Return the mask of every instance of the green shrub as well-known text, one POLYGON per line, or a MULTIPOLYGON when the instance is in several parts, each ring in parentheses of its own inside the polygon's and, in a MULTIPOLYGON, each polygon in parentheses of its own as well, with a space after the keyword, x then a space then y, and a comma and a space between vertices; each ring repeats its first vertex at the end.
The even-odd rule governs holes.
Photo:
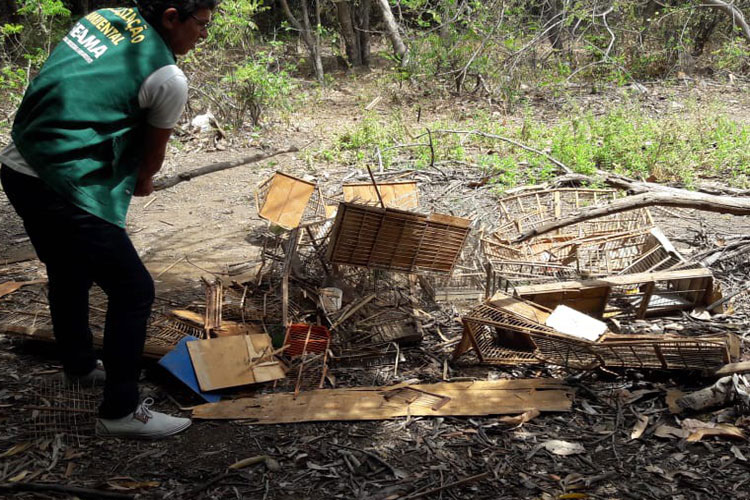
POLYGON ((231 74, 223 78, 223 82, 229 86, 228 94, 235 101, 235 108, 231 122, 238 128, 242 126, 245 116, 249 115, 252 124, 256 126, 260 124, 261 117, 267 109, 274 107, 282 108, 289 106, 289 96, 294 88, 292 80, 285 69, 271 69, 275 62, 274 58, 268 54, 261 52, 235 67, 231 74))

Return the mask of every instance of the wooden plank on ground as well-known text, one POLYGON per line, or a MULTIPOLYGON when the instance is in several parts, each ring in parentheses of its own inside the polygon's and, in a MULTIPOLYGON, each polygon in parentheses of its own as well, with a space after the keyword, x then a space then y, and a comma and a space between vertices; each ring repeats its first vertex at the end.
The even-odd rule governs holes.
POLYGON ((344 389, 328 389, 303 392, 296 396, 290 393, 265 394, 254 398, 244 398, 199 406, 193 409, 193 417, 201 419, 235 419, 250 420, 259 424, 293 423, 319 421, 338 421, 379 420, 407 416, 477 416, 521 413, 531 410, 563 412, 570 411, 573 390, 558 379, 517 379, 512 380, 480 381, 410 385, 403 384, 387 387, 371 387, 344 389), (432 406, 406 402, 401 398, 392 398, 393 392, 406 387, 438 397, 451 398, 448 402, 436 409, 432 406))

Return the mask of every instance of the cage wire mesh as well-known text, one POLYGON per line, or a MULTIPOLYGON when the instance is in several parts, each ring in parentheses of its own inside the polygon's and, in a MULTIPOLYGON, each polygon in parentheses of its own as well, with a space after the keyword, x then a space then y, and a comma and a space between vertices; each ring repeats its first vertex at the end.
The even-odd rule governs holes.
POLYGON ((29 439, 40 439, 51 440, 61 436, 63 442, 69 445, 80 446, 85 440, 94 436, 99 397, 101 393, 100 389, 67 382, 61 377, 45 377, 34 379, 31 385, 31 397, 28 404, 21 406, 23 421, 20 427, 22 435, 29 439))

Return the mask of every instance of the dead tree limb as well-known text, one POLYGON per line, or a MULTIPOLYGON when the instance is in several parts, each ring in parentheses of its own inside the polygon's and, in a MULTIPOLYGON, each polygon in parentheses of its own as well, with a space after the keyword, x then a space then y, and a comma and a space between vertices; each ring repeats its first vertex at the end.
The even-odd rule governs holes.
POLYGON ((399 32, 399 28, 391 9, 388 0, 376 0, 376 3, 380 9, 382 15, 383 23, 386 29, 386 33, 392 44, 394 53, 400 62, 401 67, 405 66, 408 49, 403 40, 399 32))
POLYGON ((130 494, 120 493, 97 489, 92 489, 49 483, 25 483, 18 482, 14 483, 6 483, 0 484, 0 492, 20 492, 24 491, 45 492, 57 492, 82 498, 105 499, 134 499, 136 495, 130 494))
POLYGON ((456 134, 477 135, 483 137, 500 140, 536 154, 543 156, 558 167, 567 174, 571 174, 573 171, 567 166, 558 160, 544 152, 503 136, 481 132, 476 130, 448 130, 442 129, 440 130, 433 130, 432 133, 449 133, 456 134))
POLYGON ((731 17, 733 26, 738 26, 740 29, 743 37, 750 42, 750 29, 741 10, 733 4, 734 2, 729 3, 722 0, 703 0, 703 5, 716 8, 724 12, 731 17))
POLYGON ((640 194, 616 200, 604 206, 597 206, 581 210, 573 215, 550 222, 525 232, 514 241, 519 243, 539 235, 573 224, 608 215, 651 206, 666 206, 697 209, 706 211, 738 215, 750 215, 750 198, 734 198, 697 193, 674 189, 673 191, 659 191, 640 194))
POLYGON ((159 191, 173 186, 181 182, 191 180, 196 177, 260 161, 279 155, 299 151, 298 147, 294 146, 284 150, 279 150, 266 154, 261 153, 241 158, 237 160, 217 163, 201 167, 195 169, 159 179, 154 182, 154 190, 159 191))

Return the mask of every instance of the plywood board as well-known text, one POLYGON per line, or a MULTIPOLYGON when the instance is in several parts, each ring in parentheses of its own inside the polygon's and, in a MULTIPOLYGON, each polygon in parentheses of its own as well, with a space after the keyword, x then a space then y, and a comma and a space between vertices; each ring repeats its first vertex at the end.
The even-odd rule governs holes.
POLYGON ((315 189, 315 184, 278 172, 272 178, 264 203, 259 210, 259 216, 287 229, 292 229, 299 226, 306 208, 315 189))
POLYGON ((607 331, 607 325, 603 322, 593 318, 576 310, 560 304, 547 319, 545 324, 564 334, 591 341, 595 341, 607 331))
POLYGON ((201 390, 208 391, 268 381, 283 378, 285 374, 282 366, 268 355, 273 351, 270 337, 266 335, 241 335, 224 337, 191 342, 187 344, 201 390), (265 361, 275 363, 268 366, 265 361))
MULTIPOLYGON (((418 208, 418 190, 416 181, 406 181, 402 182, 378 183, 378 189, 386 207, 408 210, 418 208)), ((357 183, 353 184, 344 184, 342 187, 345 201, 370 205, 380 205, 377 193, 372 183, 357 183)))
POLYGON ((288 393, 266 394, 253 398, 243 398, 230 401, 202 405, 194 408, 193 417, 201 419, 247 419, 259 424, 268 424, 323 421, 379 420, 407 416, 477 416, 521 413, 530 410, 565 412, 570 411, 573 391, 561 381, 552 379, 515 379, 511 380, 481 381, 412 385, 402 384, 396 386, 318 390, 300 393, 297 397, 288 393), (394 391, 408 387, 450 400, 436 409, 428 405, 411 404, 393 396, 394 391))

